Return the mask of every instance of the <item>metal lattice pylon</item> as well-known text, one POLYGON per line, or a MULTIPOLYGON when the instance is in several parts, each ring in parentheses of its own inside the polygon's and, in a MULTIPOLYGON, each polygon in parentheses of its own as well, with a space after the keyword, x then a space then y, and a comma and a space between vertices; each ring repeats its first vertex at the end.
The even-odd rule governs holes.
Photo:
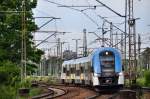
POLYGON ((130 83, 131 85, 131 81, 136 81, 136 64, 137 66, 136 61, 136 35, 135 31, 136 33, 135 28, 135 22, 133 8, 133 0, 128 0, 128 24, 129 28, 128 26, 129 32, 129 73, 130 83))

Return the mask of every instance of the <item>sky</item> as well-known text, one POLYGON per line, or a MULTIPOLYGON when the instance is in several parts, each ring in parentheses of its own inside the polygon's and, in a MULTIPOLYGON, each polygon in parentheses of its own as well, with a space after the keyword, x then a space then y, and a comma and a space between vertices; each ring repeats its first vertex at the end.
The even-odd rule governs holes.
MULTIPOLYGON (((103 20, 97 16, 99 15, 104 17, 108 17, 106 19, 112 22, 121 29, 124 30, 124 24, 120 25, 117 23, 123 23, 125 19, 118 16, 111 11, 104 7, 101 7, 100 3, 96 2, 96 0, 38 0, 37 6, 34 10, 33 8, 34 16, 37 17, 51 17, 62 18, 60 19, 54 20, 39 30, 52 31, 69 32, 65 34, 58 34, 54 36, 53 36, 46 41, 51 42, 56 42, 56 38, 60 38, 62 42, 68 42, 63 45, 63 50, 70 48, 71 50, 75 51, 75 41, 71 40, 73 39, 81 39, 79 42, 79 47, 82 47, 83 43, 83 29, 85 29, 89 32, 93 32, 95 31, 100 37, 102 33, 100 29, 97 29, 102 26, 103 22, 103 20), (47 1, 50 1, 64 5, 73 6, 79 6, 83 5, 88 6, 98 5, 95 10, 93 7, 89 8, 90 7, 72 7, 79 10, 82 10, 82 12, 72 9, 65 7, 61 7, 53 3, 47 1)), ((136 32, 137 34, 141 34, 142 42, 142 47, 150 47, 150 19, 149 21, 150 15, 149 11, 150 5, 150 0, 134 0, 134 17, 136 18, 140 18, 140 19, 136 21, 136 32)), ((125 0, 99 0, 114 10, 122 15, 124 15, 125 7, 125 0)), ((99 43, 90 43, 92 42, 97 38, 94 34, 88 33, 87 32, 87 38, 88 48, 95 48, 100 47, 99 43)), ((48 36, 52 34, 48 33, 35 33, 34 38, 36 40, 42 40, 46 38, 48 36)), ((55 43, 43 43, 37 47, 44 49, 43 48, 47 49, 52 48, 50 49, 55 49, 55 43)), ((34 20, 39 27, 50 19, 40 19, 38 18, 34 20)), ((108 27, 107 23, 105 27, 108 27)), ((40 42, 36 42, 37 45, 40 42)))

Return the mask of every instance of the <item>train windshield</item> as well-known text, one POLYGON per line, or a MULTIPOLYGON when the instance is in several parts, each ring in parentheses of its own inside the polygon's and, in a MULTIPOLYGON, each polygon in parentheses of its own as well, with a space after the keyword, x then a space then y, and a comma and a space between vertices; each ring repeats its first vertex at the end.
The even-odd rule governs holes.
POLYGON ((101 53, 100 54, 100 64, 101 62, 100 66, 101 64, 102 74, 106 76, 112 75, 115 71, 115 57, 113 53, 114 52, 106 51, 101 53))

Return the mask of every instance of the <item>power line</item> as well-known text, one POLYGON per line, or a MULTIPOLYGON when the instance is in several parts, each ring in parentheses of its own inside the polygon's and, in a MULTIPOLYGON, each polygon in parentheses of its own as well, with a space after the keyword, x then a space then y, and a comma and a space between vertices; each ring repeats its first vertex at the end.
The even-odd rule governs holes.
POLYGON ((62 6, 57 6, 60 7, 81 7, 82 8, 87 7, 91 8, 102 7, 102 5, 89 5, 91 6, 83 5, 73 5, 71 6, 66 5, 62 6))
POLYGON ((36 45, 34 46, 37 47, 41 44, 43 43, 48 39, 57 33, 58 32, 54 32, 54 33, 47 37, 42 41, 36 45))
POLYGON ((83 11, 83 10, 76 9, 71 6, 68 6, 54 2, 49 0, 44 0, 46 1, 53 4, 58 5, 58 7, 65 7, 79 12, 83 14, 90 20, 97 26, 99 27, 98 23, 94 20, 87 14, 84 12, 83 11))
POLYGON ((29 12, 31 11, 0 11, 0 13, 20 13, 29 12))
MULTIPOLYGON (((125 32, 121 29, 116 26, 117 25, 112 24, 113 28, 114 27, 123 33, 126 34, 126 32, 125 32)), ((107 23, 111 24, 111 22, 110 22, 103 17, 99 15, 98 15, 101 19, 105 20, 107 23)))
MULTIPOLYGON (((36 47, 43 43, 47 41, 50 37, 55 36, 56 33, 63 33, 64 34, 68 32, 64 32, 52 31, 45 31, 48 32, 54 32, 54 33, 47 37, 46 38, 36 45, 34 46, 36 47)), ((43 30, 43 32, 44 32, 44 31, 43 30)))
POLYGON ((57 18, 51 17, 53 18, 49 20, 43 24, 37 29, 39 29, 43 27, 55 19, 59 19, 61 18, 57 18))
POLYGON ((125 17, 126 16, 122 15, 115 11, 111 8, 109 7, 105 4, 98 0, 95 0, 105 7, 114 13, 121 17, 125 17))

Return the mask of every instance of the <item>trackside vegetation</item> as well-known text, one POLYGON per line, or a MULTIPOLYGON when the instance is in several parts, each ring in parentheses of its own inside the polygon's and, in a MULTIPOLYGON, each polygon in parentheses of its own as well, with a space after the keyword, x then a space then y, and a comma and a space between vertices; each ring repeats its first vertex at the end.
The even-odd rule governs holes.
MULTIPOLYGON (((27 82, 21 82, 20 76, 21 64, 21 47, 22 23, 22 5, 24 1, 26 8, 25 14, 26 36, 26 38, 25 36, 27 51, 27 61, 30 61, 34 63, 39 64, 40 60, 42 54, 44 54, 43 51, 40 50, 34 47, 33 37, 32 32, 38 29, 38 28, 34 21, 32 9, 36 7, 37 3, 37 0, 0 0, 0 99, 16 99, 18 95, 18 89, 22 87, 29 87, 31 83, 27 82)), ((36 65, 32 64, 27 64, 27 74, 33 74, 35 71, 37 67, 36 65)))

